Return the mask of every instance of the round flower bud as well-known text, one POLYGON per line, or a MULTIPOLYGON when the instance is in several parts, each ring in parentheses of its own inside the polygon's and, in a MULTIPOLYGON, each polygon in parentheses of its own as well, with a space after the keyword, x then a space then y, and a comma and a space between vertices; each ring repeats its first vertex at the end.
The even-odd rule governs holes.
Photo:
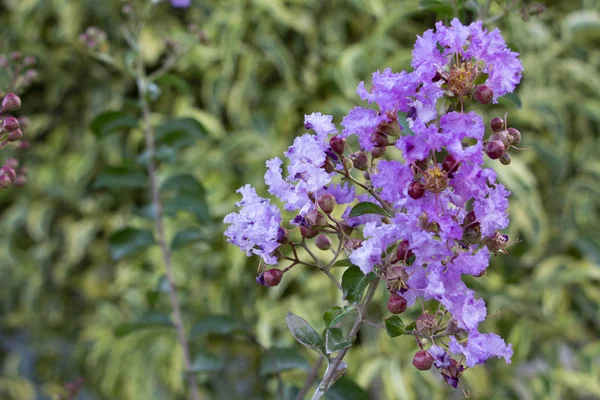
POLYGON ((25 176, 21 175, 22 176, 18 176, 13 182, 14 185, 17 186, 22 186, 26 184, 27 179, 25 176))
POLYGON ((442 164, 442 170, 446 172, 448 177, 451 178, 453 177, 454 173, 458 168, 460 166, 460 162, 457 162, 455 158, 452 155, 448 154, 445 158, 442 164))
POLYGON ((318 231, 313 229, 310 229, 304 226, 301 226, 300 228, 300 232, 302 237, 308 239, 314 238, 318 233, 318 231))
POLYGON ((394 294, 391 295, 387 304, 387 307, 390 312, 394 314, 398 314, 402 313, 406 310, 407 306, 407 300, 403 297, 394 293, 394 294))
POLYGON ((375 132, 371 134, 371 141, 374 145, 376 147, 386 147, 389 143, 388 139, 386 135, 380 132, 375 132))
POLYGON ((281 282, 284 272, 278 269, 269 269, 263 273, 264 284, 269 287, 276 286, 281 282))
POLYGON ((9 177, 11 181, 15 180, 16 176, 17 176, 15 170, 11 167, 7 165, 5 165, 0 168, 0 174, 5 175, 9 177))
POLYGON ((319 228, 324 227, 327 223, 326 219, 325 218, 321 213, 316 210, 311 210, 306 214, 305 218, 308 223, 310 228, 319 228))
POLYGON ((521 139, 521 136, 520 131, 512 127, 508 129, 508 134, 509 142, 512 144, 516 144, 520 143, 521 139))
POLYGON ((10 132, 14 131, 18 129, 19 129, 19 123, 18 119, 12 116, 8 116, 3 119, 2 123, 2 127, 5 131, 10 132))
POLYGON ((322 250, 329 250, 331 246, 331 242, 329 238, 324 234, 320 234, 315 238, 315 243, 316 247, 322 250))
POLYGON ((503 130, 504 128, 504 121, 503 119, 499 117, 496 117, 492 119, 490 125, 493 132, 498 132, 503 130))
POLYGON ((419 370, 429 370, 433 364, 433 358, 427 351, 423 350, 419 350, 415 355, 413 359, 412 364, 419 370))
POLYGON ((492 101, 493 97, 493 93, 492 89, 485 85, 480 85, 476 87, 476 88, 473 96, 476 101, 482 104, 488 104, 492 101))
POLYGON ((350 159, 352 160, 354 167, 358 169, 363 171, 367 169, 368 167, 368 158, 367 156, 364 152, 360 151, 354 153, 350 155, 350 159))
POLYGON ((345 149, 346 141, 345 139, 338 136, 335 136, 330 139, 329 143, 332 150, 336 153, 340 155, 342 155, 343 154, 345 149))
POLYGON ((345 222, 340 222, 339 225, 342 230, 345 234, 349 236, 353 231, 353 227, 352 227, 345 222))
POLYGON ((4 98, 2 102, 2 108, 0 109, 0 113, 8 112, 16 110, 20 108, 21 106, 21 100, 19 96, 13 93, 8 93, 4 98))
POLYGON ((10 167, 13 168, 17 168, 19 164, 19 162, 17 159, 13 158, 10 158, 6 160, 5 165, 10 167))
POLYGON ((509 165, 511 162, 511 158, 509 154, 508 153, 504 153, 499 159, 500 162, 504 165, 509 165))
POLYGON ((345 170, 346 170, 349 172, 354 168, 354 164, 351 158, 343 157, 342 158, 342 162, 344 166, 345 170))
POLYGON ((375 158, 379 158, 383 157, 386 152, 386 147, 375 147, 372 151, 372 157, 375 158))
POLYGON ((412 181, 408 188, 408 195, 412 198, 416 200, 419 199, 424 196, 425 192, 425 188, 423 184, 421 182, 417 181, 412 181))
POLYGON ((12 183, 12 181, 8 175, 0 175, 0 189, 2 189, 10 187, 12 183))
POLYGON ((330 214, 334 209, 336 205, 336 200, 334 196, 332 194, 326 193, 319 198, 318 202, 319 206, 326 214, 330 214))
POLYGON ((501 157, 505 152, 505 147, 501 140, 493 140, 488 142, 487 142, 484 147, 484 151, 489 158, 493 159, 497 159, 501 157))
POLYGON ((398 247, 396 251, 396 261, 402 261, 406 260, 412 256, 413 254, 412 250, 409 248, 409 244, 408 240, 403 240, 398 246, 398 247))
POLYGON ((19 129, 13 130, 15 131, 10 132, 7 138, 8 141, 10 142, 14 142, 20 139, 23 135, 22 131, 19 129))

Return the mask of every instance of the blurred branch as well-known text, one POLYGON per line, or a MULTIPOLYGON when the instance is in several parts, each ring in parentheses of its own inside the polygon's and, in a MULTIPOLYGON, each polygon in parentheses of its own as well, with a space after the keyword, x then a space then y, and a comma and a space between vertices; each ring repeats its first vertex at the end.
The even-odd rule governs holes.
POLYGON ((313 384, 316 380, 318 376, 318 372, 324 361, 324 357, 321 355, 317 361, 308 374, 305 383, 303 387, 294 400, 303 400, 313 384))

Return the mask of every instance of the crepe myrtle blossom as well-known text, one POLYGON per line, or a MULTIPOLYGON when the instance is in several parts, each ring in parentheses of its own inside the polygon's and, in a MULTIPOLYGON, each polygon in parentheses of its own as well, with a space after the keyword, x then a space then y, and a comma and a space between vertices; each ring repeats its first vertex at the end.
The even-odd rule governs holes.
POLYGON ((187 8, 187 7, 191 6, 192 0, 170 0, 173 7, 180 8, 187 8))
POLYGON ((496 334, 480 332, 487 313, 486 303, 462 280, 466 275, 478 278, 485 275, 492 255, 505 254, 511 239, 500 231, 508 226, 509 191, 498 181, 495 171, 483 165, 486 156, 505 165, 511 161, 507 153, 522 140, 520 132, 497 116, 487 123, 477 112, 466 110, 472 100, 485 104, 513 91, 520 80, 522 68, 517 54, 507 47, 498 30, 488 31, 478 21, 465 27, 455 18, 448 27, 440 23, 416 39, 411 71, 392 72, 390 68, 373 74, 371 84, 359 83, 357 93, 367 103, 350 109, 337 128, 331 116, 315 112, 304 117, 304 135, 296 137, 282 158, 276 157, 266 162, 265 181, 268 193, 275 196, 289 215, 284 221, 277 206, 260 196, 248 185, 239 190, 243 197, 238 204, 241 211, 227 215, 225 222, 230 224, 225 233, 229 241, 248 253, 258 255, 268 264, 291 262, 286 268, 262 271, 256 281, 266 286, 278 284, 285 273, 298 265, 317 266, 342 289, 328 269, 345 256, 353 268, 384 282, 389 293, 388 310, 395 314, 430 301, 439 310, 434 316, 423 310, 410 334, 416 336, 419 348, 412 363, 420 371, 436 366, 448 385, 459 387, 464 371, 496 356, 510 362, 512 347, 496 334), (333 253, 333 258, 326 262, 317 251, 333 253), (421 338, 433 339, 428 350, 421 338), (492 131, 486 139, 486 129, 492 131))

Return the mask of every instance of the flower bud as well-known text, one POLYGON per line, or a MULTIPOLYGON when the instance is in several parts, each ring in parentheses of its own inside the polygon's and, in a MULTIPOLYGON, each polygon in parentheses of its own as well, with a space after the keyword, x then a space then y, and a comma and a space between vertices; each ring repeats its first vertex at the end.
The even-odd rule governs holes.
POLYGON ((18 129, 9 133, 7 140, 10 142, 14 142, 20 139, 23 135, 21 130, 19 129, 18 129))
POLYGON ((4 98, 2 102, 2 107, 0 110, 0 114, 6 112, 14 111, 20 108, 21 106, 21 100, 19 96, 13 93, 8 93, 4 98))
POLYGON ((1 175, 5 175, 9 177, 11 181, 15 180, 16 176, 16 174, 15 170, 11 167, 7 165, 5 165, 0 168, 0 173, 1 175))
POLYGON ((311 210, 306 214, 305 218, 308 223, 310 228, 319 228, 324 227, 327 223, 326 219, 325 218, 321 213, 316 210, 311 210))
POLYGON ((520 131, 512 127, 508 129, 508 134, 509 142, 512 144, 516 144, 520 143, 521 139, 521 136, 520 131))
POLYGON ((417 181, 412 181, 408 188, 408 195, 412 198, 416 200, 421 198, 424 196, 425 192, 425 188, 423 184, 421 182, 417 181))
POLYGON ((360 151, 354 153, 350 155, 350 159, 352 160, 354 167, 358 169, 363 171, 367 169, 368 167, 368 160, 367 156, 364 152, 360 151))
POLYGON ((8 116, 4 118, 2 122, 2 129, 8 132, 11 132, 16 130, 19 129, 19 124, 18 119, 12 116, 8 116))
POLYGON ((336 205, 336 200, 334 196, 332 194, 326 193, 319 198, 318 203, 319 207, 327 214, 330 214, 334 209, 336 205))
POLYGON ((19 164, 19 162, 17 159, 13 158, 10 158, 6 160, 5 165, 10 167, 13 168, 17 168, 19 164))
POLYGON ((419 370, 429 370, 433 364, 433 358, 427 351, 423 350, 419 350, 415 355, 413 359, 412 364, 419 370))
POLYGON ((504 129, 504 121, 503 119, 499 117, 496 117, 492 119, 490 125, 493 132, 498 132, 504 129))
POLYGON ((388 139, 386 135, 380 132, 375 132, 371 134, 371 141, 374 145, 376 147, 386 147, 389 143, 388 139))
POLYGON ((346 170, 349 172, 354 168, 354 164, 350 157, 343 157, 342 160, 345 170, 346 170))
POLYGON ((397 294, 393 293, 390 297, 388 302, 387 305, 388 310, 393 314, 398 314, 402 313, 406 310, 407 306, 407 300, 403 297, 397 294))
POLYGON ((281 282, 284 273, 280 270, 275 268, 276 269, 270 269, 266 271, 262 274, 264 281, 264 285, 269 287, 276 286, 281 282))
POLYGON ((4 189, 10 187, 12 183, 12 181, 9 176, 5 175, 0 175, 0 189, 4 189))
POLYGON ((13 181, 13 184, 16 186, 20 186, 18 187, 25 185, 25 184, 27 180, 26 176, 20 175, 13 181))
POLYGON ((511 162, 511 158, 509 154, 508 153, 504 153, 499 159, 500 162, 504 165, 509 165, 511 162))
POLYGON ((300 228, 300 232, 302 237, 308 239, 314 238, 318 233, 318 230, 311 229, 304 226, 301 226, 300 228))
POLYGON ((480 85, 476 87, 475 92, 473 96, 476 101, 482 104, 488 104, 492 101, 493 97, 493 93, 492 89, 485 85, 480 85))
POLYGON ((343 154, 345 149, 346 141, 345 139, 338 136, 335 136, 330 139, 329 143, 332 150, 339 155, 343 154))
POLYGON ((326 158, 324 163, 321 167, 328 173, 333 173, 335 169, 335 168, 332 162, 329 158, 326 158))
POLYGON ((409 248, 409 244, 408 240, 403 240, 398 246, 397 250, 396 251, 396 261, 404 261, 411 257, 413 254, 412 250, 409 248))
POLYGON ((376 147, 371 151, 373 159, 374 158, 380 158, 384 156, 386 152, 386 147, 376 147))
POLYGON ((417 332, 427 335, 431 335, 438 327, 437 321, 436 321, 434 316, 425 312, 424 314, 420 315, 416 320, 416 328, 417 332))
POLYGON ((493 140, 488 142, 487 142, 484 147, 484 151, 489 158, 493 159, 497 159, 501 157, 505 152, 505 147, 501 140, 493 140))
POLYGON ((331 242, 329 238, 324 234, 320 234, 315 238, 315 243, 316 247, 322 250, 329 250, 331 246, 331 242))
POLYGON ((455 158, 452 155, 448 154, 445 158, 442 164, 442 170, 446 172, 448 177, 451 178, 453 177, 454 173, 458 168, 460 166, 460 162, 457 162, 455 158))

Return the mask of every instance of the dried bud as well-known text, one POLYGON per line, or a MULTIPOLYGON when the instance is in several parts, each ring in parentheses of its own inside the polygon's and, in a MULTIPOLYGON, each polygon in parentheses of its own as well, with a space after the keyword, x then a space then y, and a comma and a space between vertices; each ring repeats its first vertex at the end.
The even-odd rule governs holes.
POLYGON ((427 335, 431 335, 437 329, 438 325, 433 315, 425 313, 421 315, 416 319, 416 328, 417 332, 427 335))
POLYGON ((8 93, 3 99, 2 103, 2 107, 0 110, 0 114, 6 112, 14 111, 20 108, 21 106, 21 100, 19 96, 13 93, 8 93))
POLYGON ((492 89, 485 85, 480 85, 476 87, 476 88, 473 96, 476 101, 482 104, 488 104, 492 101, 493 97, 493 93, 492 89))
POLYGON ((408 188, 408 195, 412 198, 416 200, 421 198, 424 196, 425 192, 425 188, 423 184, 421 182, 417 181, 412 181, 408 188))
POLYGON ((278 269, 269 269, 263 273, 264 285, 269 287, 276 286, 281 282, 284 272, 278 269))
POLYGON ((329 143, 332 150, 339 155, 342 155, 344 152, 346 144, 346 140, 345 139, 338 136, 335 136, 330 139, 329 143))
POLYGON ((336 200, 334 196, 328 193, 321 196, 318 201, 319 206, 326 214, 330 214, 335 208, 336 204, 336 200))
POLYGON ((300 228, 300 232, 302 237, 308 239, 310 239, 314 237, 319 233, 318 230, 310 229, 304 226, 301 226, 300 228))
POLYGON ((493 132, 498 132, 503 130, 504 128, 504 121, 503 119, 499 117, 496 117, 492 119, 490 125, 493 132))
POLYGON ((350 155, 350 159, 352 160, 354 167, 358 169, 363 171, 367 169, 368 167, 368 158, 367 156, 364 152, 360 151, 354 153, 350 155))
POLYGON ((387 307, 390 312, 394 314, 398 314, 402 313, 406 310, 407 306, 407 300, 403 297, 395 293, 391 295, 387 304, 387 307))
POLYGON ((372 151, 372 157, 376 159, 376 158, 380 158, 384 156, 386 152, 386 147, 375 147, 372 151))
POLYGON ((488 142, 487 142, 484 147, 484 151, 489 158, 493 159, 497 159, 501 157, 505 152, 505 147, 501 140, 493 140, 488 142))
POLYGON ((509 165, 511 162, 511 158, 509 154, 508 153, 504 153, 499 159, 500 162, 504 165, 509 165))
POLYGON ((322 166, 323 169, 328 173, 333 173, 335 169, 335 168, 332 162, 329 158, 326 158, 324 163, 322 166))
POLYGON ((429 370, 433 364, 433 358, 427 351, 423 350, 419 350, 415 355, 413 359, 412 364, 419 370, 429 370))
POLYGON ((320 228, 326 226, 327 222, 325 218, 321 213, 316 210, 311 210, 306 214, 305 218, 308 223, 310 228, 320 228))
POLYGON ((413 254, 412 250, 410 250, 408 240, 403 240, 398 246, 396 253, 396 261, 404 261, 411 257, 413 254))
POLYGON ((18 129, 19 129, 19 123, 18 119, 12 116, 8 116, 3 119, 2 124, 2 128, 7 132, 12 132, 18 129))
POLYGON ((386 147, 389 143, 388 139, 386 135, 380 132, 375 132, 371 134, 371 141, 374 145, 376 147, 386 147))
POLYGON ((9 176, 5 175, 0 175, 0 189, 4 189, 10 187, 12 183, 12 181, 9 176))
POLYGON ((322 250, 329 250, 331 247, 331 242, 329 238, 324 234, 320 234, 315 238, 315 243, 316 247, 322 250))
POLYGON ((521 136, 520 131, 512 127, 508 129, 508 136, 510 144, 516 144, 520 143, 521 139, 521 136))

